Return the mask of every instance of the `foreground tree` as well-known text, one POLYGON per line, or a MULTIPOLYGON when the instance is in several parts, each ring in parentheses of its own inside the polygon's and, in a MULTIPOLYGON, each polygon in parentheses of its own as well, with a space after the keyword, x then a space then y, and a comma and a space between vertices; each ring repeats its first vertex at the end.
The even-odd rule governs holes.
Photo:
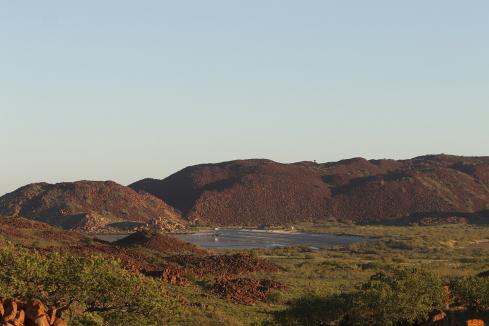
POLYGON ((484 312, 489 311, 489 277, 482 277, 474 276, 472 277, 467 277, 455 280, 452 282, 451 287, 454 297, 456 305, 463 306, 471 313, 478 312, 484 312))
POLYGON ((97 256, 91 257, 70 257, 55 253, 45 255, 16 247, 12 245, 0 248, 0 296, 24 299, 37 298, 49 306, 57 306, 63 313, 63 317, 69 320, 74 324, 88 324, 95 325, 103 323, 111 325, 135 324, 158 325, 165 321, 175 317, 179 310, 176 304, 167 293, 161 282, 123 269, 117 261, 97 256))
POLYGON ((428 320, 432 312, 443 308, 446 301, 446 292, 441 281, 437 276, 430 272, 414 268, 395 268, 388 272, 381 272, 372 276, 369 281, 361 285, 360 289, 351 296, 350 310, 344 318, 355 324, 389 325, 406 324, 412 324, 428 320))

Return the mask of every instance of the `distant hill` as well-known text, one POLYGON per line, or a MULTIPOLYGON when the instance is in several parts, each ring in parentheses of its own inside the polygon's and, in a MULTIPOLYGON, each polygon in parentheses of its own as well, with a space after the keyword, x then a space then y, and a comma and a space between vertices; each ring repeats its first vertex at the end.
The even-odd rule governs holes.
POLYGON ((143 192, 139 192, 111 181, 102 182, 94 181, 80 181, 54 184, 42 183, 31 184, 18 189, 13 192, 0 197, 0 216, 23 217, 41 221, 68 229, 73 229, 90 232, 108 231, 118 229, 128 229, 149 226, 169 230, 181 227, 184 222, 181 218, 180 213, 160 199, 143 192))
POLYGON ((290 164, 283 164, 267 160, 242 160, 211 164, 204 164, 188 167, 162 180, 144 179, 129 186, 135 190, 149 192, 181 211, 189 220, 200 220, 209 224, 233 225, 285 224, 333 218, 362 222, 395 221, 415 221, 426 218, 433 219, 460 217, 476 222, 489 222, 489 215, 485 212, 489 207, 489 157, 465 157, 445 155, 429 155, 406 160, 369 160, 358 158, 329 163, 301 162, 290 164))
POLYGON ((134 189, 147 191, 166 201, 186 214, 190 220, 201 219, 214 223, 226 225, 231 224, 239 225, 244 224, 274 224, 289 223, 310 218, 321 218, 326 217, 331 198, 331 191, 327 184, 323 182, 317 172, 312 168, 296 165, 281 164, 266 160, 244 160, 214 164, 208 164, 189 167, 163 180, 145 179, 129 186, 134 189))
POLYGON ((86 244, 89 239, 86 235, 81 234, 78 232, 73 232, 60 229, 49 225, 45 223, 28 219, 7 217, 0 216, 0 246, 4 246, 9 242, 31 248, 43 248, 47 247, 54 248, 67 247, 79 244, 86 244))

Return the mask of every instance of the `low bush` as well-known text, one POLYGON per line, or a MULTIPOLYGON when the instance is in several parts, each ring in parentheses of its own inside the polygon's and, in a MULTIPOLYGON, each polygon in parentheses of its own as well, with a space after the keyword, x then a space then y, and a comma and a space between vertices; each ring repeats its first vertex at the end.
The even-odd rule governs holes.
POLYGON ((290 303, 290 308, 277 314, 277 322, 293 325, 338 324, 351 325, 409 325, 426 321, 432 312, 443 308, 446 299, 446 294, 441 281, 437 276, 429 272, 414 268, 394 268, 386 272, 380 272, 374 275, 366 282, 360 285, 356 290, 349 293, 335 294, 325 298, 303 298, 290 303))
POLYGON ((489 310, 489 278, 485 277, 467 277, 455 280, 454 280, 451 285, 455 303, 458 305, 464 305, 469 311, 480 312, 489 310))

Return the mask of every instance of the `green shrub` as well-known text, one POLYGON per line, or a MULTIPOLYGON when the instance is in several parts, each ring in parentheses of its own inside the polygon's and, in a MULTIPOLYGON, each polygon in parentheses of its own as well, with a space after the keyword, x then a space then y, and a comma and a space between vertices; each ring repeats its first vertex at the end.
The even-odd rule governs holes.
POLYGON ((277 290, 275 290, 269 294, 266 300, 269 303, 276 304, 280 304, 284 303, 285 299, 284 295, 281 291, 277 290))
POLYGON ((280 324, 299 325, 333 324, 352 325, 410 325, 426 321, 432 312, 442 308, 446 299, 446 294, 440 279, 430 272, 414 268, 395 268, 385 272, 381 272, 374 275, 366 282, 362 284, 353 292, 332 295, 326 298, 314 297, 302 298, 291 303, 288 309, 277 314, 276 319, 280 324))
POLYGON ((0 296, 4 297, 27 298, 38 298, 49 306, 55 306, 66 312, 62 315, 70 316, 79 323, 91 317, 93 323, 102 318, 109 325, 120 325, 132 323, 150 325, 160 325, 166 321, 178 316, 179 311, 166 293, 160 282, 137 273, 133 273, 123 269, 117 261, 96 256, 90 257, 74 257, 53 253, 42 255, 35 251, 31 252, 11 245, 0 248, 0 296))
POLYGON ((351 308, 347 313, 345 318, 350 320, 352 324, 365 324, 366 320, 370 324, 386 325, 409 324, 413 324, 417 322, 423 322, 429 318, 430 313, 443 307, 446 297, 442 282, 438 277, 431 273, 426 271, 414 268, 395 268, 387 272, 380 272, 372 276, 369 281, 361 285, 358 291, 354 292, 351 296, 351 308))
POLYGON ((349 307, 347 295, 335 294, 324 298, 317 296, 311 295, 291 301, 288 305, 288 309, 275 313, 275 322, 280 325, 287 325, 291 326, 296 325, 311 325, 336 324, 340 323, 346 307, 349 307))
POLYGON ((94 313, 85 313, 75 317, 71 323, 72 326, 102 326, 104 325, 104 321, 102 317, 94 313))
POLYGON ((489 278, 485 277, 468 277, 464 278, 458 279, 452 282, 451 287, 455 300, 455 304, 466 306, 469 311, 485 311, 489 310, 489 278))

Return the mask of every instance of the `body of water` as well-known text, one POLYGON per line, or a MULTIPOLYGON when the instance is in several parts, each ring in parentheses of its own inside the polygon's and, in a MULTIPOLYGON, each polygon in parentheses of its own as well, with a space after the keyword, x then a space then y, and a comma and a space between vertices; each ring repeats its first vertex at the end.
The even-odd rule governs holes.
POLYGON ((215 231, 207 231, 188 234, 181 234, 175 235, 180 239, 205 248, 230 249, 267 248, 297 246, 301 245, 313 248, 320 248, 329 247, 337 245, 344 245, 367 240, 363 237, 351 236, 341 236, 332 234, 316 233, 288 232, 277 232, 257 230, 247 230, 223 229, 215 231))

